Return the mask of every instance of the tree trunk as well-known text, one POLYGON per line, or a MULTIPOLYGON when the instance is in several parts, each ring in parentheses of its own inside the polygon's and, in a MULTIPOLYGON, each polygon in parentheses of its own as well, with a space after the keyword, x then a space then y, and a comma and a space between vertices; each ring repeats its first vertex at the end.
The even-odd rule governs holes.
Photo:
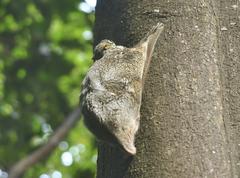
POLYGON ((109 39, 120 45, 132 46, 142 38, 151 27, 160 22, 165 23, 165 29, 157 44, 145 85, 141 110, 141 118, 140 129, 136 138, 137 153, 132 162, 130 158, 126 160, 120 151, 103 144, 99 145, 98 170, 97 178, 145 178, 149 177, 158 178, 206 178, 240 178, 240 72, 240 34, 238 1, 210 0, 192 0, 178 1, 170 0, 166 1, 160 0, 118 0, 112 1, 98 0, 96 9, 95 38, 95 46, 101 39, 109 39))
POLYGON ((222 95, 223 107, 223 115, 225 123, 226 129, 226 138, 228 142, 229 148, 230 159, 232 176, 234 178, 240 178, 240 11, 240 1, 232 0, 226 1, 220 0, 218 7, 219 7, 219 14, 221 34, 219 39, 221 47, 222 64, 221 69, 221 73, 222 79, 221 81, 222 85, 222 89, 223 97, 222 95))

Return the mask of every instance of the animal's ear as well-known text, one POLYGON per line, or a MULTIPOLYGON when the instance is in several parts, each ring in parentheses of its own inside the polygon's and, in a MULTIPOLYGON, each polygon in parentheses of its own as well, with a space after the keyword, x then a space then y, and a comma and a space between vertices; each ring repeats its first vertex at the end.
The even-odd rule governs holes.
POLYGON ((159 36, 163 30, 164 29, 164 25, 161 23, 159 23, 151 29, 147 34, 136 46, 137 47, 139 47, 143 49, 145 63, 144 67, 144 71, 143 75, 146 75, 151 59, 155 46, 156 43, 159 36))

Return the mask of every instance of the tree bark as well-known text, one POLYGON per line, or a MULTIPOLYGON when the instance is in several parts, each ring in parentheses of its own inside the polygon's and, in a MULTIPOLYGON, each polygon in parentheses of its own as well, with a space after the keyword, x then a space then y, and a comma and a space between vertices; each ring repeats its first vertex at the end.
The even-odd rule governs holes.
POLYGON ((96 10, 96 20, 94 33, 95 37, 95 46, 101 39, 109 39, 120 45, 132 46, 138 42, 151 27, 160 22, 165 23, 165 29, 158 42, 144 88, 143 99, 141 110, 141 118, 140 129, 136 140, 137 154, 131 163, 122 156, 120 151, 103 144, 99 145, 98 170, 97 178, 145 178, 149 177, 184 178, 235 178, 240 177, 240 70, 240 40, 239 13, 238 1, 210 0, 193 0, 178 1, 170 0, 166 1, 160 0, 118 0, 112 1, 98 0, 96 10))
POLYGON ((222 61, 221 74, 222 78, 223 94, 223 116, 225 121, 226 127, 227 138, 228 142, 231 166, 232 178, 240 178, 240 11, 240 1, 230 0, 228 1, 220 0, 218 5, 219 9, 220 29, 221 33, 220 38, 222 61))

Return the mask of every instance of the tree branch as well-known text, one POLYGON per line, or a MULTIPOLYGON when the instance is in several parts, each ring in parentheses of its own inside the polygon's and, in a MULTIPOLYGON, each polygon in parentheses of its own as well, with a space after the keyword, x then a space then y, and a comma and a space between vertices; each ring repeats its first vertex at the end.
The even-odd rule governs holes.
POLYGON ((76 108, 64 121, 59 127, 53 134, 45 145, 36 150, 25 158, 19 161, 10 169, 8 178, 18 178, 22 176, 26 170, 34 164, 38 162, 44 158, 48 155, 57 147, 59 143, 68 133, 75 124, 79 119, 81 115, 80 108, 76 108))

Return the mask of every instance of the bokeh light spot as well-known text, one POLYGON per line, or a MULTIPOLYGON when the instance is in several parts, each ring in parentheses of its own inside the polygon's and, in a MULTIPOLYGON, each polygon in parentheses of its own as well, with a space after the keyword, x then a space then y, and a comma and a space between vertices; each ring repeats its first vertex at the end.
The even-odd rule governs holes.
POLYGON ((87 4, 93 8, 95 8, 96 4, 96 0, 85 0, 87 4))
POLYGON ((92 6, 90 6, 85 2, 81 2, 79 5, 79 9, 84 12, 86 13, 90 13, 94 10, 90 7, 92 6))
POLYGON ((70 151, 73 156, 79 155, 79 151, 80 152, 78 147, 77 146, 73 146, 69 149, 69 153, 70 151))
POLYGON ((38 177, 40 178, 50 178, 50 176, 46 174, 43 174, 38 177))
POLYGON ((67 142, 65 141, 63 141, 59 143, 59 149, 63 151, 67 150, 68 148, 69 147, 67 142))
POLYGON ((61 156, 61 160, 63 165, 65 166, 69 166, 72 165, 73 161, 73 158, 71 153, 69 152, 64 152, 61 156))
POLYGON ((62 176, 61 172, 57 171, 55 171, 53 172, 51 177, 54 178, 62 178, 62 176))
POLYGON ((82 33, 84 34, 82 34, 85 40, 91 40, 93 37, 93 35, 91 31, 87 30, 82 33))
POLYGON ((83 144, 78 144, 79 152, 82 153, 86 151, 86 146, 83 144))

